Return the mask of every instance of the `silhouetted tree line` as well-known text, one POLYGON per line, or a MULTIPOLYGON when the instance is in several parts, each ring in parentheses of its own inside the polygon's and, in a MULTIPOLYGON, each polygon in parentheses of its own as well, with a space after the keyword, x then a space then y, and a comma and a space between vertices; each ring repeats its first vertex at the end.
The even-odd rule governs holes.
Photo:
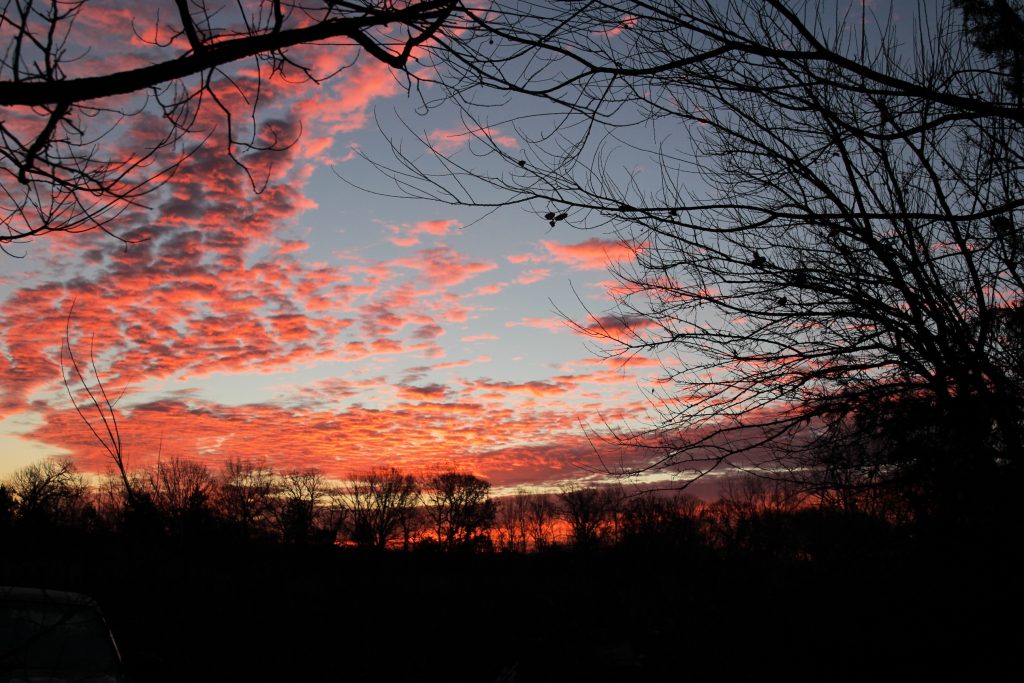
POLYGON ((810 561, 848 544, 857 547, 919 532, 923 520, 915 511, 912 496, 876 489, 815 491, 779 480, 739 473, 723 478, 719 499, 708 503, 681 491, 643 490, 623 485, 565 485, 549 492, 520 491, 492 498, 490 483, 473 474, 447 466, 417 476, 389 466, 352 474, 344 481, 332 480, 316 469, 277 472, 263 461, 230 459, 214 470, 199 462, 174 457, 131 473, 126 487, 119 473, 91 479, 80 473, 70 459, 49 459, 24 467, 0 483, 0 535, 44 537, 47 532, 108 534, 141 541, 194 543, 217 538, 242 543, 270 543, 388 549, 523 553, 559 548, 590 550, 605 548, 756 554, 810 561))
POLYGON ((259 461, 232 459, 215 468, 179 458, 129 472, 127 490, 119 472, 103 478, 78 472, 71 460, 53 459, 29 465, 0 481, 0 585, 36 585, 91 594, 102 602, 135 680, 432 680, 443 670, 446 680, 533 680, 674 680, 683 672, 696 680, 746 680, 778 660, 734 656, 737 640, 720 635, 771 614, 770 628, 754 630, 765 653, 805 645, 809 672, 834 667, 840 680, 857 680, 893 662, 944 668, 949 657, 998 673, 1011 665, 1013 631, 996 626, 1019 605, 1017 536, 1009 519, 991 528, 998 556, 963 536, 945 545, 928 540, 929 517, 916 516, 912 495, 877 488, 823 493, 783 481, 738 473, 722 478, 719 498, 708 503, 682 491, 641 490, 635 486, 574 484, 497 496, 481 477, 447 466, 416 474, 384 466, 334 480, 315 470, 278 471, 259 461), (419 609, 430 609, 430 630, 396 632, 396 620, 409 624, 419 609), (807 616, 821 613, 823 599, 834 618, 827 626, 807 616), (682 640, 701 657, 679 662, 682 640), (402 656, 394 662, 396 637, 400 632, 402 656), (437 658, 455 643, 458 655, 437 658), (485 603, 495 618, 478 617, 485 603))

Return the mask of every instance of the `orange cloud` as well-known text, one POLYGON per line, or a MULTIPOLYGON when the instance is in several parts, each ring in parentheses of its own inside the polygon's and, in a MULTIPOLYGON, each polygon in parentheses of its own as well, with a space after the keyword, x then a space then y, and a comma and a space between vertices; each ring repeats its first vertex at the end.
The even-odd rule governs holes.
MULTIPOLYGON (((440 385, 398 386, 398 402, 384 410, 357 406, 342 410, 257 404, 229 406, 188 397, 143 403, 125 411, 121 420, 126 458, 132 468, 152 464, 156 456, 194 458, 216 467, 229 458, 265 458, 270 465, 282 471, 316 466, 332 477, 343 478, 351 472, 386 463, 416 471, 440 462, 456 462, 488 477, 495 485, 509 485, 582 476, 579 464, 596 464, 593 448, 579 431, 576 415, 542 409, 510 408, 496 402, 447 400, 448 389, 440 385)), ((40 426, 30 435, 34 440, 67 448, 86 470, 103 472, 111 464, 73 410, 47 409, 40 426)))

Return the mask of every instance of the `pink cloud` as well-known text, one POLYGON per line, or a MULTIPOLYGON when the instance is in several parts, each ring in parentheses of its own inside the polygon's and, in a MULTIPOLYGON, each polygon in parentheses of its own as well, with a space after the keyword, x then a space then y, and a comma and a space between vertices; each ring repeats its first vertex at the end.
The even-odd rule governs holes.
POLYGON ((432 369, 437 370, 451 369, 469 366, 475 364, 490 362, 492 360, 490 356, 486 355, 481 355, 474 359, 470 360, 464 360, 447 362, 434 365, 432 369))
POLYGON ((545 318, 525 317, 517 321, 506 321, 505 327, 512 327, 519 326, 543 329, 553 332, 557 332, 564 331, 569 328, 568 324, 563 320, 559 318, 545 318))
POLYGON ((617 337, 645 329, 655 328, 659 326, 658 322, 650 318, 635 316, 619 316, 615 315, 595 316, 591 315, 581 331, 585 334, 597 336, 607 335, 617 337))
MULTIPOLYGON (((346 68, 343 76, 333 79, 327 87, 295 105, 294 110, 303 120, 316 121, 332 135, 357 130, 365 126, 369 107, 374 100, 393 96, 402 92, 402 86, 388 67, 375 59, 360 59, 354 66, 346 68)), ((337 61, 345 58, 344 54, 333 55, 321 54, 318 59, 331 60, 332 64, 323 70, 328 72, 337 61)), ((355 51, 340 49, 341 54, 355 51)))
POLYGON ((611 264, 616 262, 633 260, 636 255, 636 248, 621 241, 592 238, 581 243, 573 244, 564 244, 542 239, 541 244, 547 251, 552 260, 565 264, 572 268, 581 270, 590 269, 606 269, 611 264))
POLYGON ((424 400, 441 401, 446 398, 448 392, 445 386, 437 384, 430 384, 425 386, 401 386, 397 387, 399 397, 406 400, 424 400))
POLYGON ((442 236, 448 234, 450 230, 461 227, 461 223, 453 219, 446 219, 442 220, 434 220, 422 221, 415 224, 412 229, 412 234, 428 234, 436 236, 442 236))
POLYGON ((638 355, 629 355, 629 356, 605 358, 589 358, 574 362, 569 365, 601 365, 616 371, 627 369, 650 368, 662 368, 666 364, 661 359, 638 355))
POLYGON ((635 15, 625 14, 621 18, 617 24, 609 28, 597 30, 592 32, 593 35, 601 35, 610 38, 615 37, 621 34, 623 30, 632 29, 636 26, 638 19, 635 15))
POLYGON ((288 254, 299 253, 308 250, 310 246, 308 242, 297 240, 287 240, 282 241, 281 246, 274 252, 279 256, 288 254))
POLYGON ((443 155, 450 155, 458 151, 477 138, 487 145, 494 145, 510 150, 519 149, 519 141, 513 136, 502 133, 498 128, 484 127, 473 129, 460 128, 448 129, 437 129, 427 134, 426 139, 434 150, 443 155))
POLYGON ((418 327, 412 334, 414 338, 423 340, 434 339, 445 334, 445 330, 441 327, 433 323, 429 323, 418 327))
POLYGON ((519 264, 527 262, 543 262, 548 260, 544 255, 540 255, 528 253, 518 254, 509 255, 505 258, 512 264, 519 264))
POLYGON ((495 269, 497 264, 487 261, 470 260, 447 245, 441 245, 434 248, 419 250, 415 258, 404 258, 388 262, 389 266, 419 271, 425 288, 419 295, 428 295, 458 285, 483 273, 495 269))
POLYGON ((557 380, 549 381, 542 380, 523 382, 519 383, 506 381, 480 380, 471 386, 475 390, 484 390, 500 396, 512 393, 526 393, 536 396, 545 396, 565 394, 575 389, 577 384, 571 381, 571 378, 558 378, 557 380))
POLYGON ((516 282, 522 285, 530 285, 550 277, 551 271, 547 269, 533 269, 522 272, 516 279, 516 282))
POLYGON ((481 286, 475 289, 471 295, 472 296, 485 296, 498 294, 508 286, 508 283, 501 282, 488 285, 481 286))
POLYGON ((396 236, 388 237, 389 241, 397 246, 404 247, 414 246, 420 243, 419 235, 444 236, 454 229, 461 227, 461 223, 453 219, 442 219, 421 221, 411 225, 406 224, 389 226, 389 230, 396 236))

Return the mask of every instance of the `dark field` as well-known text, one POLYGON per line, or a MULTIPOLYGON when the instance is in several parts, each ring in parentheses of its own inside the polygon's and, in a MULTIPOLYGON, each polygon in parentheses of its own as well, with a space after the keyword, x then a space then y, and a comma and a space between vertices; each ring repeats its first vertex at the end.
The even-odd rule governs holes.
POLYGON ((570 680, 757 680, 772 674, 799 680, 949 679, 1002 680, 1019 671, 1022 640, 1018 562, 1009 551, 903 540, 880 546, 835 547, 828 557, 800 560, 695 547, 621 546, 587 551, 558 548, 530 554, 411 552, 364 552, 353 549, 215 540, 155 543, 71 534, 63 538, 9 538, 0 557, 0 584, 51 587, 93 595, 104 609, 134 681, 265 680, 379 681, 384 680, 505 681, 570 680))

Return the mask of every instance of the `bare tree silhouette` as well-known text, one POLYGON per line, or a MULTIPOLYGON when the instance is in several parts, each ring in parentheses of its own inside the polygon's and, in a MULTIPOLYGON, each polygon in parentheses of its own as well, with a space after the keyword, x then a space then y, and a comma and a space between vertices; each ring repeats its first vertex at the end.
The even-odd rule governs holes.
POLYGON ((514 494, 501 497, 495 500, 496 510, 496 519, 497 545, 501 550, 524 553, 529 549, 528 508, 529 494, 524 490, 518 490, 514 494))
POLYGON ((703 541, 698 511, 699 507, 697 499, 685 493, 677 492, 673 495, 667 495, 662 491, 653 490, 639 493, 628 498, 622 503, 621 518, 621 539, 623 543, 645 544, 687 543, 695 546, 703 541))
POLYGON ((203 463, 178 457, 158 460, 154 466, 139 473, 146 494, 171 534, 182 539, 204 529, 214 517, 211 501, 214 494, 215 480, 211 472, 203 463))
POLYGON ((265 462, 249 460, 236 457, 226 460, 218 476, 214 496, 214 504, 217 510, 228 523, 241 530, 248 538, 267 531, 272 517, 275 487, 275 474, 265 462))
POLYGON ((554 542, 553 523, 556 516, 556 506, 551 496, 547 494, 533 494, 526 502, 526 523, 528 537, 533 549, 545 548, 554 542))
POLYGON ((276 516, 279 529, 284 541, 292 543, 305 543, 316 540, 328 540, 333 543, 334 538, 325 539, 325 535, 333 535, 334 525, 324 518, 323 504, 329 493, 327 482, 322 472, 314 467, 285 473, 277 481, 277 495, 276 516))
POLYGON ((395 164, 376 164, 401 196, 483 207, 523 204, 544 221, 607 231, 634 249, 635 260, 617 265, 616 308, 576 324, 609 356, 655 355, 666 361, 666 381, 651 391, 651 421, 610 434, 612 442, 645 448, 652 457, 636 469, 667 468, 700 476, 722 465, 761 468, 762 474, 806 480, 825 466, 814 457, 841 424, 855 429, 866 411, 898 416, 907 400, 926 407, 947 445, 941 455, 920 450, 849 465, 865 484, 878 485, 941 468, 931 482, 953 482, 956 472, 980 483, 1020 474, 1024 396, 1017 352, 1024 299, 1024 249, 1022 239, 1024 120, 1018 75, 1024 10, 1018 2, 960 2, 920 5, 913 17, 877 14, 870 3, 656 1, 555 5, 501 1, 469 31, 431 53, 445 69, 443 101, 459 103, 472 141, 463 152, 445 153, 423 137, 437 164, 403 153, 403 141, 394 141, 395 164), (493 135, 492 104, 525 96, 542 102, 513 122, 523 150, 510 153, 493 135), (499 163, 484 167, 476 160, 484 154, 499 163))
POLYGON ((386 548, 391 541, 401 540, 406 548, 410 544, 421 493, 420 485, 416 478, 393 467, 382 467, 351 476, 348 497, 350 537, 357 545, 381 549, 386 548))
POLYGON ((576 547, 587 548, 592 547, 603 541, 612 540, 616 515, 621 497, 616 487, 585 487, 571 484, 562 486, 557 497, 559 502, 561 515, 570 527, 571 540, 576 547))
POLYGON ((525 490, 518 490, 513 494, 495 499, 497 510, 496 522, 498 546, 504 550, 516 552, 527 552, 542 549, 554 542, 553 524, 557 511, 550 493, 531 493, 525 490))
POLYGON ((90 342, 89 363, 87 367, 77 357, 72 346, 71 323, 75 311, 72 303, 65 325, 65 336, 61 347, 60 364, 63 384, 75 410, 97 441, 107 453, 118 474, 128 507, 138 503, 138 495, 128 472, 116 407, 127 388, 127 383, 116 396, 109 393, 98 370, 92 340, 90 342), (90 368, 92 372, 92 383, 86 375, 90 368), (65 360, 70 363, 70 371, 66 369, 65 360))
POLYGON ((71 523, 79 516, 86 501, 87 485, 84 478, 79 474, 73 462, 67 458, 53 458, 25 466, 11 474, 6 483, 13 500, 18 522, 28 526, 71 523))

